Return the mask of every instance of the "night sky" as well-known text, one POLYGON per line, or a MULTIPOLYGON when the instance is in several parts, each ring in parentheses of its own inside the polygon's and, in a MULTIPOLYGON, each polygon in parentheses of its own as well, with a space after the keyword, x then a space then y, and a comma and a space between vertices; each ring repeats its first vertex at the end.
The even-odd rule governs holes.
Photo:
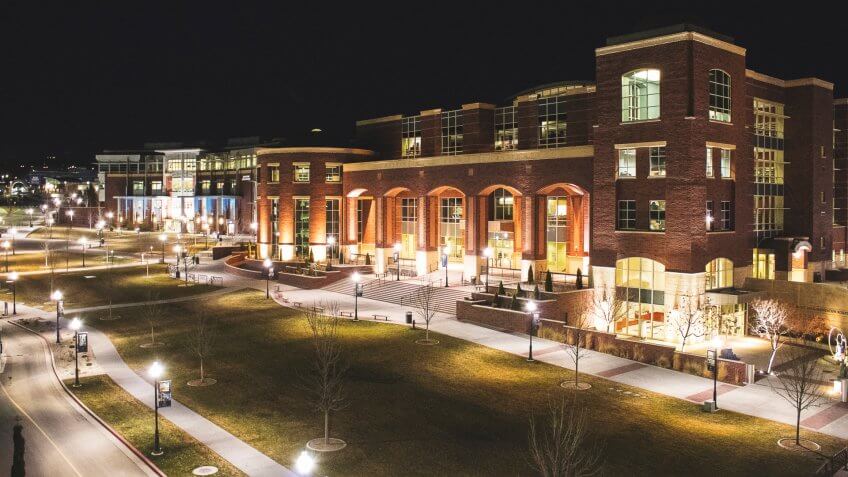
POLYGON ((0 3, 0 51, 4 60, 0 72, 0 163, 7 168, 18 163, 41 164, 48 155, 58 157, 50 167, 92 162, 94 153, 105 148, 130 148, 147 141, 219 140, 237 136, 288 136, 317 126, 338 137, 351 137, 355 120, 479 101, 502 103, 506 97, 532 86, 561 80, 594 78, 594 47, 602 46, 606 37, 682 22, 694 23, 736 38, 736 43, 748 49, 748 66, 760 72, 787 79, 814 75, 837 84, 836 95, 848 94, 845 7, 822 8, 823 2, 808 2, 798 10, 762 2, 705 3, 701 9, 680 1, 664 6, 632 1, 628 8, 614 7, 612 2, 467 2, 393 2, 377 8, 362 2, 348 2, 341 9, 330 2, 293 2, 281 0, 263 6, 231 1, 229 7, 206 2, 169 2, 160 8, 155 3, 118 1, 57 3, 60 7, 28 1, 0 3))

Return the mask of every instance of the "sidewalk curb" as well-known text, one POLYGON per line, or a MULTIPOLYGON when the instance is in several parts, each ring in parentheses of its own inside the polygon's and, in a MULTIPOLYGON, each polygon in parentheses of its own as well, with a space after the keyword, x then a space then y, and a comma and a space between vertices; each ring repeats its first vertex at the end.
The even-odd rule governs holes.
POLYGON ((50 354, 51 369, 58 382, 67 395, 89 415, 120 442, 127 448, 156 474, 162 477, 167 477, 165 473, 160 469, 143 453, 134 446, 82 402, 66 385, 59 376, 58 372, 55 365, 55 356, 48 340, 41 334, 25 326, 15 322, 9 321, 9 323, 33 334, 37 336, 42 340, 50 354))

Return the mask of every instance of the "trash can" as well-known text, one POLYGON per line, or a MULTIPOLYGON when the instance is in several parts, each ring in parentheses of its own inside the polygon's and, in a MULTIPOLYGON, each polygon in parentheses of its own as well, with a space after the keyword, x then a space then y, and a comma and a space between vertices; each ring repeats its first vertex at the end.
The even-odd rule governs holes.
POLYGON ((412 318, 413 314, 411 311, 407 311, 406 314, 406 323, 408 324, 412 324, 412 318))

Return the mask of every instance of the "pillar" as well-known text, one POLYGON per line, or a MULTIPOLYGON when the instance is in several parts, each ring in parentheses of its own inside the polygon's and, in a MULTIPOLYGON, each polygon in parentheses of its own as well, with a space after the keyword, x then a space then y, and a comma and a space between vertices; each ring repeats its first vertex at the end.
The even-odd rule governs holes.
POLYGON ((484 259, 481 249, 478 244, 477 232, 479 229, 477 222, 478 210, 478 205, 476 196, 472 196, 463 198, 465 229, 465 253, 463 266, 464 270, 464 275, 467 277, 475 276, 480 277, 481 265, 484 259))
POLYGON ((438 265, 437 237, 438 231, 434 224, 435 220, 432 213, 433 207, 431 197, 425 196, 420 196, 417 201, 418 213, 417 222, 418 230, 416 235, 418 243, 416 255, 416 271, 418 275, 425 275, 438 265))

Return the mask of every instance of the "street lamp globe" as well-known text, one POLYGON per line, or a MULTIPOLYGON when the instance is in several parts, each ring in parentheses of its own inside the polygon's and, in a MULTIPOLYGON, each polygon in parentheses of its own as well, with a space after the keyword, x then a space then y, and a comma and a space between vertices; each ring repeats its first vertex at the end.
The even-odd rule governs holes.
POLYGON ((400 242, 396 242, 393 247, 395 252, 396 252, 400 253, 402 249, 402 246, 400 242))
POLYGON ((159 235, 158 239, 162 242, 166 242, 167 240, 167 235, 164 233, 163 233, 159 235))
POLYGON ((484 256, 487 258, 491 258, 493 255, 493 249, 490 247, 486 247, 483 252, 484 256))
POLYGON ((58 301, 62 300, 63 296, 62 292, 59 290, 55 290, 51 295, 51 299, 54 301, 58 301))
POLYGON ((173 249, 176 254, 180 254, 181 250, 182 252, 182 247, 179 245, 174 246, 174 249, 173 249))
POLYGON ((358 273, 360 272, 354 272, 351 276, 351 280, 356 283, 360 282, 361 280, 361 275, 358 273))
POLYGON ((2 242, 2 246, 3 248, 8 250, 9 249, 11 245, 9 241, 7 240, 2 242))
POLYGON ((332 246, 333 245, 335 244, 336 240, 334 236, 332 236, 327 238, 327 244, 332 246))
POLYGON ((164 366, 158 361, 154 361, 148 370, 148 375, 155 380, 157 380, 161 377, 164 372, 164 366))
POLYGON ((451 248, 450 245, 446 245, 443 249, 443 251, 444 255, 450 255, 451 248))
POLYGON ((531 313, 537 310, 537 306, 535 302, 531 301, 528 301, 527 305, 526 303, 526 310, 531 313))
POLYGON ((272 264, 272 260, 271 262, 270 258, 265 258, 265 259, 263 262, 264 267, 267 268, 271 268, 272 264))
POLYGON ((17 272, 11 272, 8 276, 8 280, 12 282, 16 282, 19 278, 19 273, 17 272))
POLYGON ((79 240, 79 242, 84 248, 87 243, 88 242, 87 237, 81 237, 79 240))
POLYGON ((69 328, 73 331, 77 331, 81 328, 82 322, 78 317, 74 317, 76 318, 73 318, 69 325, 69 328))

